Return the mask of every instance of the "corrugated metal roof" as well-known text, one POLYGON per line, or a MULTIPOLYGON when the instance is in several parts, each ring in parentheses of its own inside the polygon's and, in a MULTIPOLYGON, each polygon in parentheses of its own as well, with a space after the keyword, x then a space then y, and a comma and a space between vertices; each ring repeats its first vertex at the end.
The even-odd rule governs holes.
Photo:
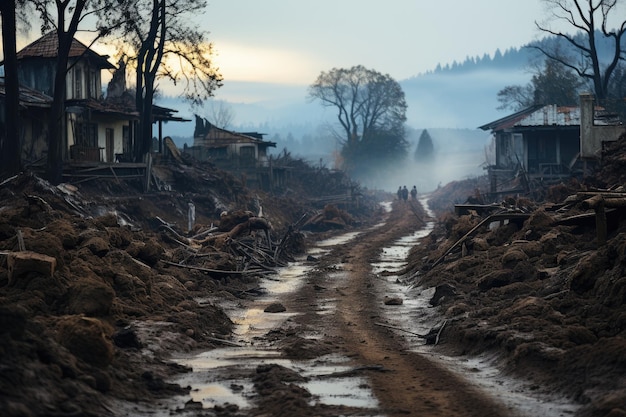
POLYGON ((535 105, 514 114, 479 127, 480 129, 487 130, 498 131, 511 128, 516 126, 523 127, 571 126, 580 126, 580 108, 575 106, 539 105, 535 105))
MULTIPOLYGON (((17 59, 20 60, 30 58, 56 58, 59 44, 57 34, 54 30, 44 35, 40 38, 23 48, 17 54, 17 59)), ((112 69, 116 67, 108 61, 108 55, 100 55, 76 39, 73 38, 69 53, 69 58, 78 58, 84 56, 95 61, 100 68, 105 68, 112 69)))
POLYGON ((554 105, 546 105, 523 118, 516 123, 515 126, 580 126, 580 108, 578 107, 565 106, 561 107, 554 105))
MULTIPOLYGON (((581 112, 580 107, 574 106, 558 106, 553 104, 544 106, 538 105, 533 106, 503 118, 479 127, 484 130, 500 131, 514 127, 549 127, 553 126, 572 127, 580 126, 581 120, 581 112)), ((601 107, 594 107, 594 124, 599 125, 620 125, 621 123, 618 117, 614 114, 605 115, 605 110, 601 107)))
POLYGON ((526 117, 542 107, 541 105, 534 105, 520 111, 496 120, 478 127, 483 130, 499 130, 511 127, 526 117))

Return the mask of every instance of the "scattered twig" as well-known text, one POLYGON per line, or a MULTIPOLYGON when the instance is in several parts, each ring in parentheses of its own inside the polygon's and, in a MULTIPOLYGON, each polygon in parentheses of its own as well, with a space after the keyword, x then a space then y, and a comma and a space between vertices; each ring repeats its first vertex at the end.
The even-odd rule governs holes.
POLYGON ((19 251, 25 251, 25 246, 23 234, 21 230, 19 228, 17 231, 17 238, 19 251))
POLYGON ((191 237, 191 239, 198 239, 203 237, 209 234, 219 230, 219 228, 214 226, 202 232, 191 237))
POLYGON ((2 186, 18 177, 18 175, 15 175, 6 179, 0 183, 0 186, 2 186))
POLYGON ((440 337, 441 334, 443 330, 447 323, 447 318, 443 323, 436 336, 435 340, 434 345, 437 345, 439 341, 440 337))
POLYGON ((248 272, 240 271, 233 271, 219 270, 188 265, 184 265, 168 261, 163 261, 165 264, 178 267, 210 273, 224 275, 244 275, 248 272))
POLYGON ((341 371, 328 374, 319 375, 317 378, 332 378, 349 377, 359 372, 370 371, 384 372, 388 372, 390 370, 381 365, 366 365, 364 366, 357 367, 345 371, 341 371))
POLYGON ((489 222, 498 215, 503 213, 506 210, 501 210, 485 218, 468 232, 462 237, 458 240, 448 249, 444 253, 438 260, 434 262, 431 268, 433 268, 443 261, 444 258, 455 248, 461 244, 470 236, 481 227, 485 224, 489 222))
POLYGON ((206 338, 211 341, 219 343, 230 346, 237 347, 245 347, 245 345, 227 340, 218 338, 212 337, 207 336, 206 338))
POLYGON ((382 323, 373 323, 376 325, 383 327, 390 328, 395 330, 402 331, 421 338, 426 338, 426 335, 423 335, 416 333, 397 327, 389 325, 382 323))

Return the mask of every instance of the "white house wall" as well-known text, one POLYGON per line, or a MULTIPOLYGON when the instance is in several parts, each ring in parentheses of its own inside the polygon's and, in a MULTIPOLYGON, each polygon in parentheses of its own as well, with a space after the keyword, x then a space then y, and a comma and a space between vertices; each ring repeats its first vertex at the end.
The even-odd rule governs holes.
MULTIPOLYGON (((106 128, 113 129, 114 139, 114 154, 123 154, 123 127, 129 125, 129 121, 125 120, 118 120, 112 119, 108 120, 94 119, 89 122, 97 125, 98 142, 98 147, 102 148, 103 150, 100 155, 102 162, 116 162, 107 160, 106 145, 106 128)), ((68 116, 68 136, 68 152, 70 147, 76 143, 74 133, 73 124, 76 120, 76 116, 70 113, 68 116)))
POLYGON ((112 121, 110 122, 98 122, 98 146, 105 150, 102 154, 103 162, 107 162, 111 163, 116 161, 107 161, 106 142, 106 129, 113 129, 114 141, 114 145, 113 154, 123 154, 123 127, 128 125, 128 121, 112 121))

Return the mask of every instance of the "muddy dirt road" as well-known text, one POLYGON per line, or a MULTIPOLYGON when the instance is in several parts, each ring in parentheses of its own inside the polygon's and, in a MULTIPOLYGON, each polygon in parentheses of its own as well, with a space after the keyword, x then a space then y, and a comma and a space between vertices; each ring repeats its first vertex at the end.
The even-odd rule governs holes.
MULTIPOLYGON (((382 249, 423 226, 407 203, 394 202, 383 221, 361 232, 351 239, 332 245, 314 261, 293 291, 274 296, 252 309, 258 311, 267 305, 283 305, 287 310, 276 314, 266 313, 267 321, 274 321, 269 330, 241 336, 242 349, 226 348, 220 353, 208 353, 213 359, 202 357, 182 359, 183 364, 193 367, 195 376, 179 382, 190 383, 197 407, 202 403, 205 412, 212 404, 218 415, 326 416, 345 415, 372 416, 515 416, 515 412, 432 359, 411 349, 405 338, 394 329, 380 325, 393 307, 385 304, 385 284, 372 266, 380 257, 382 249), (212 396, 216 391, 201 381, 212 379, 227 390, 237 391, 250 401, 233 405, 233 396, 226 396, 222 404, 212 396), (308 387, 326 386, 322 394, 308 387), (342 395, 353 400, 337 400, 342 395), (339 392, 346 389, 353 392, 347 394, 339 392), (205 373, 197 372, 205 366, 205 373), (214 361, 218 364, 206 365, 214 361)), ((242 323, 250 321, 249 317, 233 321, 242 323)), ((255 326, 248 323, 246 332, 255 326)), ((189 402, 185 410, 191 412, 189 402)))
MULTIPOLYGON (((343 348, 352 353, 357 366, 366 366, 382 365, 385 371, 368 373, 372 390, 380 404, 380 412, 385 415, 456 416, 502 416, 511 414, 478 391, 419 353, 409 351, 397 333, 376 324, 380 319, 380 309, 384 295, 378 292, 377 278, 371 271, 371 261, 376 259, 382 247, 388 245, 414 227, 415 219, 405 204, 397 204, 383 227, 371 229, 342 249, 337 247, 337 254, 344 252, 345 266, 348 272, 346 281, 342 285, 342 296, 338 297, 336 314, 332 321, 335 326, 333 330, 344 344, 343 348)), ((332 286, 332 281, 319 284, 332 286)))
MULTIPOLYGON (((303 325, 318 327, 322 331, 333 336, 333 345, 340 346, 353 361, 352 367, 365 370, 371 389, 380 406, 373 415, 459 416, 503 416, 512 414, 472 387, 419 353, 409 351, 401 336, 391 329, 378 325, 381 320, 381 310, 385 294, 380 292, 380 280, 372 271, 372 263, 376 261, 381 249, 420 226, 407 204, 396 204, 382 226, 372 228, 346 244, 335 248, 322 262, 327 263, 341 262, 346 272, 344 280, 338 282, 326 275, 319 276, 317 281, 309 283, 337 292, 335 313, 330 317, 316 317, 305 313, 298 321, 303 325)), ((311 291, 309 284, 297 298, 297 305, 289 306, 303 312, 315 304, 320 291, 311 291)))

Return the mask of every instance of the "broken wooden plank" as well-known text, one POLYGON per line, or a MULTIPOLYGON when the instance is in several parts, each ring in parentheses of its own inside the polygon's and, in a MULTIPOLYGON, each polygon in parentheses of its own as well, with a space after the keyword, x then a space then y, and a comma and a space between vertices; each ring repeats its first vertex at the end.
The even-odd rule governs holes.
POLYGON ((8 283, 11 285, 15 283, 19 277, 31 272, 36 272, 49 277, 53 277, 56 268, 57 262, 55 258, 50 256, 30 251, 21 251, 17 252, 12 252, 7 255, 8 283))

